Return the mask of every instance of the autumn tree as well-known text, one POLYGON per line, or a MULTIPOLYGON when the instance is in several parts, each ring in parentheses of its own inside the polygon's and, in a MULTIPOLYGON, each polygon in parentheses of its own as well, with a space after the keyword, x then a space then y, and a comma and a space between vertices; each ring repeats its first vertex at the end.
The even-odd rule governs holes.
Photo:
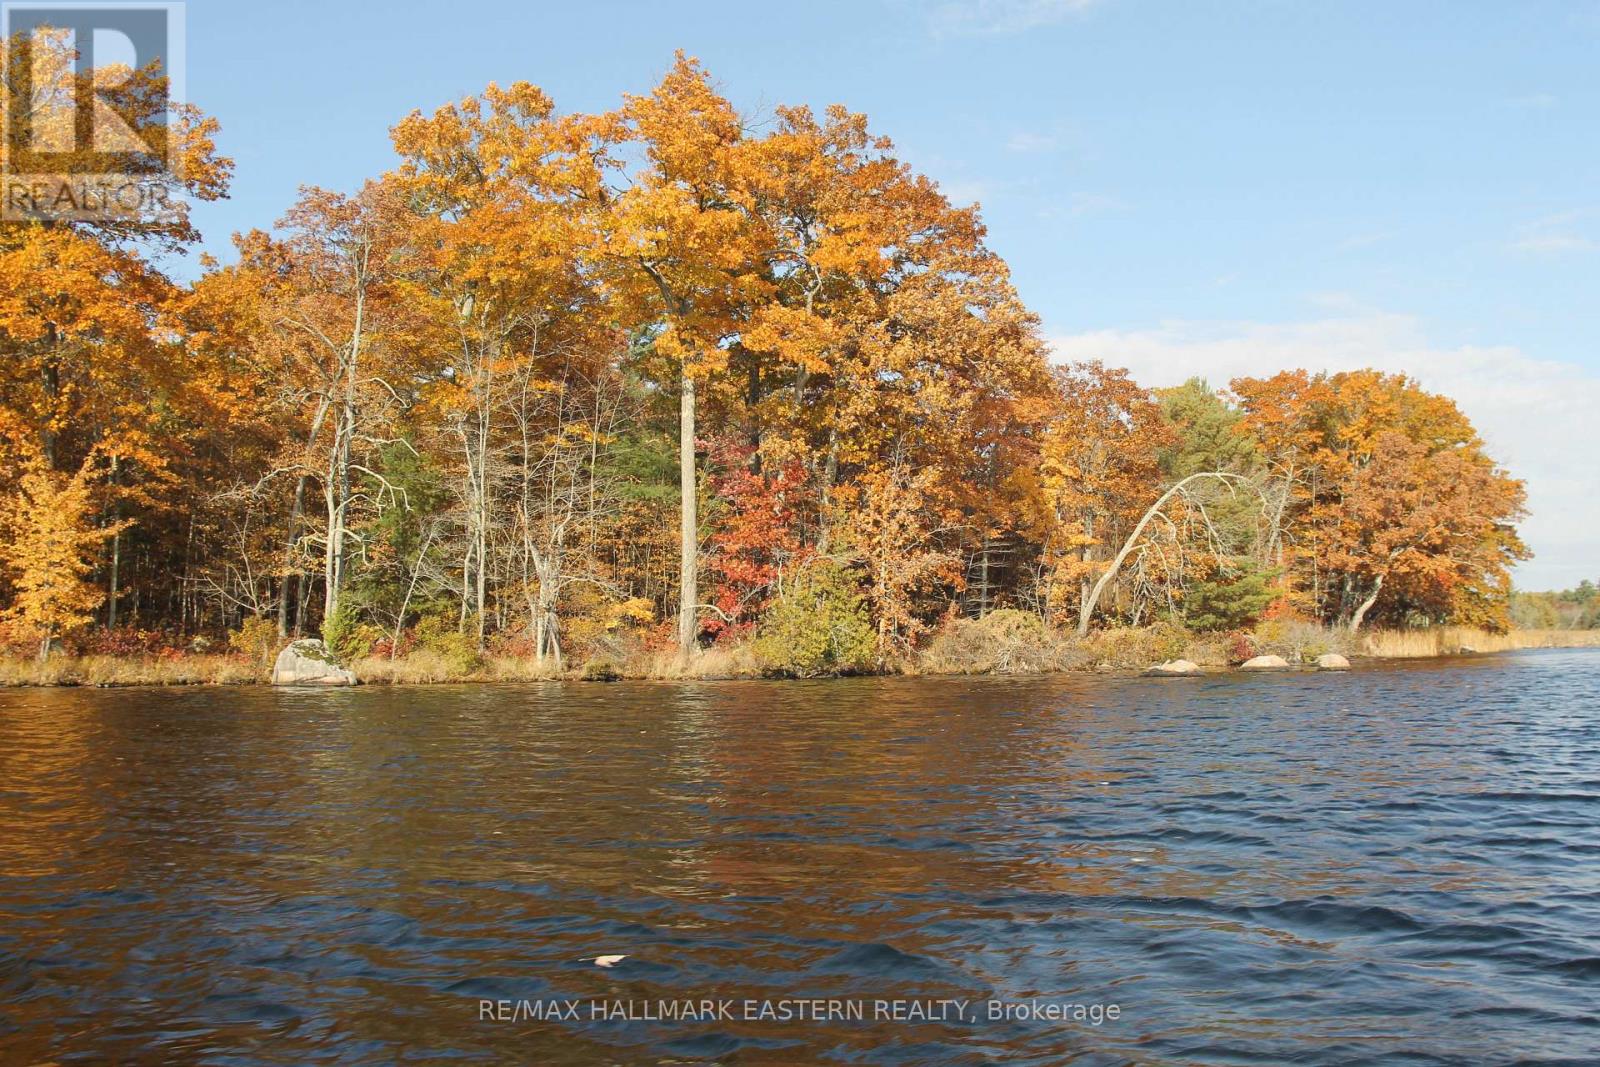
POLYGON ((583 199, 597 194, 600 169, 583 155, 581 125, 555 118, 553 103, 537 87, 518 82, 401 122, 392 133, 403 162, 394 179, 408 194, 428 234, 419 275, 447 321, 446 348, 436 356, 424 401, 448 428, 461 462, 464 518, 463 611, 475 619, 476 639, 482 648, 488 611, 496 505, 508 479, 517 500, 516 562, 539 658, 555 650, 556 604, 565 576, 566 532, 577 516, 572 466, 548 446, 563 439, 579 458, 598 446, 597 429, 575 430, 590 407, 578 399, 578 382, 601 383, 620 346, 598 310, 599 295, 579 256, 593 230, 583 199), (559 519, 550 509, 558 483, 572 505, 559 519))
MULTIPOLYGON (((166 93, 166 73, 153 66, 97 79, 98 71, 77 70, 69 36, 45 31, 0 42, 8 50, 0 83, 5 99, 7 160, 14 172, 78 175, 116 171, 144 193, 118 210, 60 213, 61 205, 16 201, 0 232, 0 417, 19 431, 0 447, 0 492, 13 487, 14 473, 37 461, 70 481, 92 457, 106 468, 94 494, 101 521, 112 531, 106 569, 108 622, 115 624, 123 585, 124 533, 136 521, 139 557, 169 551, 173 532, 159 521, 178 522, 170 505, 186 453, 187 431, 200 421, 203 407, 185 377, 180 325, 172 315, 182 291, 155 265, 157 257, 181 252, 199 238, 188 216, 188 198, 211 200, 225 195, 232 163, 215 152, 216 122, 189 105, 170 105, 166 93), (120 120, 123 142, 111 158, 96 127, 93 138, 79 139, 73 104, 91 91, 120 120)), ((147 565, 145 581, 159 571, 147 565)))
POLYGON ((1056 368, 1054 406, 1044 431, 1037 474, 1037 502, 1041 510, 1033 519, 1033 531, 1041 544, 1042 588, 1039 598, 1045 615, 1060 624, 1083 616, 1093 583, 1149 503, 1153 486, 1160 484, 1159 456, 1172 440, 1158 402, 1123 370, 1106 368, 1098 362, 1084 362, 1056 368))
POLYGON ((1254 435, 1275 463, 1292 473, 1287 534, 1291 572, 1299 600, 1316 617, 1356 629, 1375 616, 1401 625, 1417 619, 1505 627, 1510 565, 1527 554, 1513 526, 1523 513, 1524 487, 1492 462, 1471 424, 1450 399, 1423 391, 1410 378, 1367 370, 1329 375, 1294 370, 1266 379, 1239 379, 1231 384, 1246 417, 1241 428, 1254 435))
POLYGON ((320 489, 323 519, 312 539, 321 550, 322 618, 333 615, 350 569, 356 509, 392 506, 402 502, 371 460, 377 451, 395 442, 393 415, 412 401, 399 370, 416 347, 415 336, 426 329, 407 294, 408 234, 406 207, 394 185, 374 181, 352 196, 308 188, 280 223, 287 235, 280 240, 258 232, 239 237, 241 284, 260 286, 259 322, 253 334, 259 361, 278 368, 278 403, 291 410, 298 427, 277 463, 258 480, 258 489, 281 477, 291 478, 295 486, 287 552, 292 560, 301 552, 306 535, 301 526, 308 487, 320 489))
POLYGON ((762 288, 757 237, 736 188, 737 151, 745 133, 733 105, 715 91, 699 63, 681 56, 652 94, 630 97, 596 135, 612 138, 623 151, 608 157, 607 210, 601 220, 605 259, 614 266, 620 316, 651 330, 650 362, 655 376, 678 387, 679 407, 680 566, 678 643, 685 654, 693 648, 699 632, 699 532, 696 442, 700 391, 715 385, 727 364, 727 345, 762 288))
POLYGON ((711 603, 715 616, 706 627, 717 635, 746 630, 759 618, 814 551, 806 517, 817 513, 810 480, 800 460, 790 460, 781 466, 757 468, 750 460, 759 453, 746 444, 723 441, 713 452, 712 549, 710 567, 714 581, 711 603))
POLYGON ((23 460, 15 491, 0 509, 0 562, 12 591, 11 605, 2 616, 12 634, 37 644, 39 660, 47 658, 53 640, 93 621, 93 614, 106 598, 106 592, 91 581, 100 546, 127 524, 96 525, 95 483, 105 474, 104 457, 97 453, 88 456, 70 476, 55 471, 43 455, 23 444, 23 460))
MULTIPOLYGON (((1264 612, 1292 612, 1353 628, 1452 621, 1502 626, 1523 496, 1453 404, 1396 375, 1295 373, 1153 392, 1098 362, 1056 367, 975 206, 957 207, 860 115, 841 106, 741 115, 696 61, 680 55, 656 87, 601 113, 563 113, 543 90, 520 81, 403 118, 394 128, 395 167, 349 194, 307 188, 273 231, 239 235, 237 260, 179 288, 155 264, 195 238, 184 210, 102 220, 25 219, 0 230, 0 498, 9 503, 0 602, 32 643, 81 625, 102 604, 106 622, 216 631, 275 611, 283 635, 323 621, 348 653, 432 641, 463 665, 489 654, 522 655, 553 668, 636 641, 686 654, 709 637, 748 636, 802 653, 794 673, 891 665, 911 654, 939 620, 1016 605, 1085 630, 1097 611, 1135 625, 1163 614, 1200 628, 1248 626, 1264 612)), ((229 169, 211 144, 215 124, 190 110, 158 123, 159 71, 132 72, 125 104, 152 150, 176 145, 185 168, 140 176, 193 197, 221 195, 229 169)), ((59 50, 42 79, 7 81, 8 101, 48 131, 75 75, 59 50)))
POLYGON ((982 555, 1017 522, 1014 473, 1034 462, 1037 428, 1048 404, 1049 379, 1036 321, 1016 296, 1003 262, 988 249, 975 208, 954 208, 933 183, 894 158, 889 140, 870 134, 865 117, 834 106, 820 119, 804 108, 779 108, 770 134, 744 142, 738 178, 761 238, 768 299, 755 306, 731 350, 746 372, 738 395, 756 471, 797 458, 807 464, 816 488, 819 551, 848 543, 858 559, 879 619, 883 655, 910 640, 962 584, 962 557, 982 555))

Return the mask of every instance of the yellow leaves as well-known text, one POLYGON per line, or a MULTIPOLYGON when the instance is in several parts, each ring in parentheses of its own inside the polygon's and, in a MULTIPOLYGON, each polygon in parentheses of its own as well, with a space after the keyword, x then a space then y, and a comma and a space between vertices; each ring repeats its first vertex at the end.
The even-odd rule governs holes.
POLYGON ((1097 570, 1101 563, 1091 561, 1094 549, 1120 538, 1155 497, 1161 476, 1155 458, 1170 437, 1151 393, 1135 384, 1125 371, 1105 368, 1096 361, 1060 367, 1055 372, 1056 390, 1043 438, 1039 460, 1041 506, 1048 518, 1035 529, 1058 582, 1073 582, 1097 570))
POLYGON ((43 642, 88 623, 104 599, 104 591, 89 581, 98 547, 128 522, 95 526, 95 484, 104 472, 99 454, 91 453, 72 476, 52 471, 42 454, 22 441, 11 442, 22 458, 14 494, 0 509, 0 566, 6 571, 14 596, 6 615, 13 628, 43 642))
POLYGON ((0 331, 24 344, 45 337, 93 336, 97 338, 147 339, 150 318, 171 290, 137 255, 107 246, 76 230, 20 223, 9 228, 0 239, 0 331))
POLYGON ((608 606, 605 616, 607 631, 614 631, 628 624, 649 624, 655 620, 654 604, 651 600, 640 597, 630 597, 620 602, 608 606))
POLYGON ((182 302, 173 286, 133 251, 104 243, 86 230, 21 223, 0 232, 0 345, 6 357, 0 364, 0 388, 13 415, 36 442, 69 435, 62 451, 75 459, 96 442, 124 450, 133 448, 131 439, 167 417, 188 379, 173 366, 180 355, 175 329, 182 302))
POLYGON ((837 322, 807 312, 803 309, 772 305, 758 307, 753 315, 750 326, 742 332, 742 341, 748 349, 774 355, 779 361, 818 374, 831 372, 832 367, 830 357, 844 342, 846 335, 844 328, 837 322))
POLYGON ((697 336, 678 322, 669 322, 654 338, 652 346, 654 355, 672 365, 680 367, 683 374, 699 379, 721 370, 726 363, 727 352, 714 344, 708 344, 704 338, 697 336))
POLYGON ((741 137, 740 117, 730 103, 712 88, 709 77, 698 61, 679 52, 672 68, 649 96, 627 96, 621 115, 640 134, 649 155, 662 172, 698 187, 714 183, 727 163, 721 150, 741 137))

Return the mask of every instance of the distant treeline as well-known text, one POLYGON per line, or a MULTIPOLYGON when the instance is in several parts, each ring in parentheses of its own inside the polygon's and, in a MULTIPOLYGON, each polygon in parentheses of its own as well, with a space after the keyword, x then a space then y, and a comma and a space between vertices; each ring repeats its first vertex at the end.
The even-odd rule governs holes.
MULTIPOLYGON (((348 195, 308 188, 273 229, 237 235, 237 258, 181 285, 159 270, 160 256, 198 240, 185 215, 88 223, 40 217, 0 228, 0 638, 19 649, 140 647, 142 634, 323 633, 343 655, 507 652, 555 664, 627 642, 684 650, 752 639, 807 671, 869 668, 908 654, 955 620, 1011 608, 1056 628, 1173 622, 1196 631, 1237 631, 1266 617, 1356 628, 1447 623, 1504 628, 1524 490, 1490 458, 1458 407, 1400 375, 1295 372, 1154 391, 1097 362, 1058 366, 972 207, 956 207, 851 111, 781 107, 756 119, 739 114, 694 61, 681 58, 654 90, 601 114, 561 114, 542 90, 522 82, 403 119, 393 130, 395 166, 348 195)), ((181 143, 183 191, 201 199, 224 195, 232 164, 215 153, 213 121, 195 112, 142 132, 181 143)))
POLYGON ((1600 587, 1588 580, 1584 580, 1574 589, 1552 592, 1514 592, 1511 603, 1511 621, 1516 627, 1524 629, 1600 629, 1600 587))

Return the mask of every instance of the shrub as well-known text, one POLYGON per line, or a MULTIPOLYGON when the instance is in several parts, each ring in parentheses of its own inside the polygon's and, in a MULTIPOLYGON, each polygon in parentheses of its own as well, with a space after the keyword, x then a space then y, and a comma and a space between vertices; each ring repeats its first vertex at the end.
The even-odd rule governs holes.
POLYGON ((95 629, 82 632, 68 650, 76 655, 85 656, 97 655, 126 657, 155 656, 174 647, 174 640, 159 632, 142 630, 127 626, 114 629, 95 629))
POLYGON ((1232 573, 1216 572, 1210 579, 1193 583, 1184 600, 1185 621, 1188 627, 1199 632, 1240 629, 1253 624, 1280 595, 1272 584, 1279 572, 1262 568, 1251 561, 1233 565, 1232 573))
POLYGON ((868 671, 874 663, 875 636, 854 575, 848 568, 828 560, 816 560, 800 571, 762 622, 754 648, 771 672, 799 677, 868 671))
POLYGON ((238 629, 229 634, 228 645, 231 650, 263 668, 270 667, 282 644, 275 623, 265 617, 253 616, 244 619, 238 629))
POLYGON ((422 618, 415 627, 413 634, 418 650, 439 658, 445 668, 459 675, 470 674, 480 666, 481 660, 475 641, 470 634, 461 632, 455 623, 441 615, 430 615, 422 618))
POLYGON ((568 658, 593 658, 597 651, 613 639, 655 622, 653 602, 643 598, 615 599, 588 585, 580 585, 573 590, 564 603, 561 630, 563 653, 568 658))
POLYGON ((921 668, 931 673, 1036 673, 1071 668, 1075 647, 1064 636, 1050 629, 1037 614, 1015 609, 999 609, 977 620, 961 618, 950 619, 935 636, 922 658, 921 668))
POLYGON ((1091 637, 1087 650, 1091 661, 1099 666, 1115 669, 1140 669, 1183 656, 1190 643, 1190 636, 1184 628, 1172 622, 1165 622, 1146 628, 1118 628, 1100 632, 1091 637))
POLYGON ((1327 628, 1315 623, 1289 618, 1265 620, 1256 627, 1252 641, 1256 655, 1267 654, 1279 655, 1292 662, 1312 660, 1329 651, 1348 655, 1351 650, 1351 640, 1346 630, 1327 628))
POLYGON ((615 681, 622 678, 621 670, 616 663, 607 658, 601 657, 595 657, 585 662, 579 672, 579 677, 586 681, 615 681))
POLYGON ((333 613, 323 621, 322 632, 324 644, 338 663, 349 663, 370 654, 376 644, 387 636, 383 629, 373 624, 361 621, 360 609, 347 599, 337 604, 333 613))

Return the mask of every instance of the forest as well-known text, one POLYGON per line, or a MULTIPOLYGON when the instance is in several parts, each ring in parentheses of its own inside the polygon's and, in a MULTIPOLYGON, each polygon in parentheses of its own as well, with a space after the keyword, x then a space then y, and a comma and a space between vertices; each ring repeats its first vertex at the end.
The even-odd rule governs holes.
MULTIPOLYGON (((194 109, 139 130, 182 158, 167 211, 106 221, 32 217, 0 224, 0 639, 14 657, 270 649, 296 635, 321 635, 342 658, 400 661, 426 653, 469 670, 495 656, 555 672, 647 654, 685 660, 738 650, 765 673, 805 675, 898 669, 975 623, 1067 639, 1122 627, 1242 636, 1268 625, 1328 628, 1507 627, 1524 487, 1495 462, 1458 406, 1401 375, 1300 370, 1154 390, 1099 362, 1057 363, 973 207, 955 206, 860 115, 839 106, 741 115, 698 62, 680 55, 654 89, 598 114, 562 112, 542 89, 519 82, 403 118, 392 128, 393 166, 354 190, 306 188, 271 227, 234 235, 235 255, 178 280, 171 264, 199 242, 183 202, 225 197, 233 164, 216 149, 217 120, 194 109)), ((8 82, 9 104, 49 121, 49 101, 8 82)), ((160 75, 143 70, 120 89, 135 101, 160 75)))
POLYGON ((1552 592, 1515 592, 1511 601, 1510 618, 1512 626, 1525 629, 1573 630, 1600 630, 1600 587, 1586 578, 1576 588, 1552 592))

